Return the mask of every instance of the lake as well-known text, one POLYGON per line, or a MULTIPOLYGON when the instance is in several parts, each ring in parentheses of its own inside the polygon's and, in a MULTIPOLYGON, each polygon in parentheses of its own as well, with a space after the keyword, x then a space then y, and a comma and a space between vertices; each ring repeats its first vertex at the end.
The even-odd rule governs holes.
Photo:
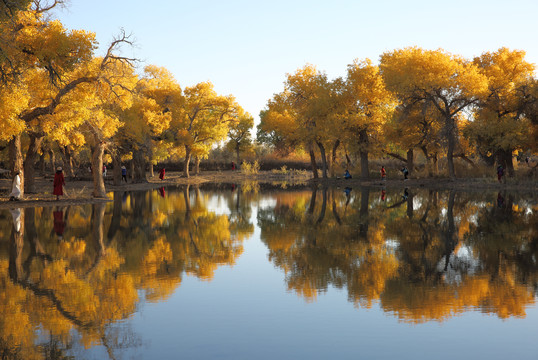
POLYGON ((448 359, 535 359, 538 355, 538 305, 538 196, 504 191, 465 192, 410 189, 280 187, 247 183, 164 188, 143 192, 110 193, 111 202, 91 205, 0 210, 0 358, 13 359, 448 359))

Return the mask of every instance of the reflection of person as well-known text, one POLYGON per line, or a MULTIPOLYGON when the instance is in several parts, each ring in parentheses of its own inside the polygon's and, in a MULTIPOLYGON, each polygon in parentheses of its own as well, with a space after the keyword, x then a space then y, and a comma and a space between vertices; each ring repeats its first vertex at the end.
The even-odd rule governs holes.
POLYGON ((504 198, 499 191, 497 199, 497 206, 500 208, 502 208, 504 204, 504 198))
POLYGON ((234 183, 232 183, 231 187, 231 191, 234 192, 236 188, 236 184, 234 183))
POLYGON ((352 188, 350 187, 346 187, 344 190, 344 192, 346 196, 346 207, 349 203, 351 198, 350 194, 352 190, 352 188))
POLYGON ((122 166, 121 168, 122 178, 122 182, 124 179, 127 184, 127 171, 125 166, 122 166))
POLYGON ((381 195, 381 201, 385 201, 386 193, 387 192, 383 189, 382 188, 381 195))
POLYGON ((21 181, 20 174, 19 172, 15 172, 15 177, 14 177, 12 186, 12 190, 9 196, 9 200, 12 201, 16 200, 20 200, 21 194, 21 181))
POLYGON ((53 226, 55 232, 59 238, 60 239, 62 239, 66 224, 64 220, 64 215, 63 210, 58 210, 58 209, 53 212, 54 225, 53 226))
POLYGON ((159 174, 159 178, 161 181, 164 180, 165 174, 165 169, 164 167, 160 169, 159 174))
POLYGON ((59 196, 63 196, 63 187, 65 184, 64 176, 63 175, 62 168, 58 167, 56 172, 55 175, 53 184, 54 188, 53 191, 53 195, 56 195, 56 200, 59 200, 59 196))
POLYGON ((382 180, 386 180, 386 171, 383 165, 381 168, 381 178, 382 180))
POLYGON ((348 169, 346 169, 344 175, 344 179, 351 179, 352 177, 353 176, 349 173, 348 169))
POLYGON ((405 188, 404 190, 404 194, 402 196, 403 199, 406 200, 407 200, 409 195, 408 188, 405 188))
POLYGON ((21 228, 21 209, 19 208, 15 209, 10 209, 10 212, 13 218, 13 220, 14 228, 16 232, 20 232, 21 228))
POLYGON ((164 198, 165 198, 165 189, 166 188, 162 187, 158 189, 160 195, 164 198))

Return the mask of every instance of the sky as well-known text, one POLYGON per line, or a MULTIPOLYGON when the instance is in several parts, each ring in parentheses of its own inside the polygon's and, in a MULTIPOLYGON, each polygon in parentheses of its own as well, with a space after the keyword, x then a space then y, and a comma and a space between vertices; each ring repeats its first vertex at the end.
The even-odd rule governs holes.
POLYGON ((82 29, 95 32, 100 45, 96 55, 103 55, 111 40, 123 29, 134 37, 135 47, 124 49, 124 55, 133 56, 141 60, 140 69, 149 64, 165 67, 172 73, 182 88, 204 81, 212 81, 218 94, 235 96, 239 104, 257 120, 259 114, 273 94, 282 91, 286 75, 307 64, 312 64, 332 78, 345 75, 347 65, 358 59, 369 58, 376 63, 382 53, 410 46, 417 46, 427 49, 441 49, 469 58, 504 47, 527 51, 527 61, 538 64, 538 0, 455 0, 447 1, 425 0, 390 1, 336 0, 319 1, 287 0, 257 1, 225 0, 164 0, 151 2, 144 0, 71 0, 66 9, 56 10, 55 16, 69 29, 82 29))

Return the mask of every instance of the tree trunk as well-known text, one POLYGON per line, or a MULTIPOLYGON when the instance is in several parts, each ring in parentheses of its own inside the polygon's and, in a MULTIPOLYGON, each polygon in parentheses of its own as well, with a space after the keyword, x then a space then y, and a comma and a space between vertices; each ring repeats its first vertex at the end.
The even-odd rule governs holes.
POLYGON ((456 177, 454 165, 453 155, 455 147, 455 139, 454 128, 455 126, 453 118, 447 115, 445 122, 446 127, 448 144, 447 153, 447 159, 449 175, 450 179, 455 179, 456 177))
POLYGON ((361 178, 364 179, 368 179, 369 177, 368 151, 367 149, 368 145, 368 138, 366 130, 361 130, 359 133, 360 156, 361 166, 361 178))
POLYGON ((239 166, 240 162, 240 145, 238 141, 236 144, 235 151, 236 149, 236 162, 239 166))
POLYGON ((502 165, 505 170, 506 168, 507 174, 510 178, 514 176, 514 170, 512 156, 512 152, 509 150, 499 150, 497 153, 498 163, 502 165))
POLYGON ((116 152, 114 152, 112 157, 113 167, 113 184, 116 185, 120 185, 122 180, 122 176, 121 161, 120 155, 116 152))
POLYGON ((410 175, 413 173, 414 169, 414 152, 412 148, 407 151, 407 167, 410 175))
POLYGON ((138 183, 140 183, 147 182, 146 175, 146 159, 144 155, 144 152, 140 149, 132 153, 134 154, 133 155, 134 171, 133 178, 133 182, 138 183))
POLYGON ((195 159, 195 175, 199 175, 200 171, 200 161, 201 161, 200 157, 196 156, 195 159))
POLYGON ((135 167, 134 160, 131 160, 130 165, 130 174, 131 182, 134 182, 135 176, 135 167))
POLYGON ((185 145, 185 150, 186 152, 184 160, 184 176, 188 178, 189 178, 189 169, 191 157, 191 146, 187 145, 185 145))
POLYGON ((315 154, 314 149, 310 145, 309 152, 311 162, 311 166, 313 174, 313 178, 316 179, 318 179, 318 170, 316 162, 315 154))
POLYGON ((30 134, 30 144, 28 149, 26 155, 24 162, 25 190, 26 193, 36 193, 35 182, 35 164, 38 153, 41 147, 44 136, 37 136, 33 134, 30 134))
POLYGON ((39 158, 38 165, 39 171, 40 169, 41 176, 44 176, 45 172, 45 154, 43 151, 39 158))
POLYGON ((101 142, 97 142, 97 144, 92 147, 92 166, 93 188, 93 197, 101 198, 106 196, 106 192, 102 172, 101 170, 103 166, 103 157, 105 145, 101 142))
MULTIPOLYGON (((20 188, 20 199, 24 199, 24 191, 25 187, 24 184, 25 180, 24 171, 23 160, 21 146, 21 136, 16 134, 9 142, 9 154, 10 166, 12 181, 13 182, 16 173, 19 173, 20 181, 21 181, 20 188)), ((11 187, 9 188, 10 192, 11 192, 11 187)))
POLYGON ((75 178, 75 175, 73 167, 73 161, 71 152, 67 146, 63 146, 65 147, 60 147, 60 152, 62 156, 63 160, 63 169, 67 177, 71 178, 71 179, 75 178))
POLYGON ((428 152, 426 146, 422 146, 421 149, 426 159, 426 165, 428 173, 428 177, 432 177, 433 175, 433 167, 432 158, 430 157, 428 152))
POLYGON ((317 142, 318 147, 320 151, 322 163, 322 175, 324 179, 327 179, 327 161, 326 154, 324 146, 321 142, 317 142))
POLYGON ((331 171, 331 177, 335 177, 336 160, 337 150, 340 144, 340 140, 338 139, 337 139, 334 144, 332 151, 331 171))
POLYGON ((153 178, 154 176, 154 164, 150 162, 149 166, 150 178, 153 178))
POLYGON ((51 148, 49 151, 49 155, 50 169, 51 173, 54 173, 55 171, 55 154, 53 150, 51 148))

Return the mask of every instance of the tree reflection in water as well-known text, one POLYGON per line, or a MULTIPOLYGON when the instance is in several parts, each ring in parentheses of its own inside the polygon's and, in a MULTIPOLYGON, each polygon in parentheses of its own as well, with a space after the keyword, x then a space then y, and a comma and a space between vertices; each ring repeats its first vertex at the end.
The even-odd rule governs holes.
POLYGON ((234 264, 243 251, 243 241, 253 234, 255 225, 252 221, 255 207, 261 240, 267 246, 269 261, 284 271, 287 288, 310 302, 331 287, 345 289, 351 302, 360 308, 379 304, 380 308, 406 322, 441 321, 469 309, 495 314, 501 318, 525 316, 525 308, 534 302, 538 283, 538 201, 521 199, 510 193, 477 194, 408 189, 401 191, 370 189, 303 188, 298 190, 265 192, 256 184, 243 184, 216 190, 187 187, 162 191, 115 193, 112 202, 79 207, 22 209, 0 212, 0 352, 1 358, 28 359, 64 358, 80 349, 99 345, 113 359, 123 348, 140 346, 142 339, 122 321, 134 313, 140 301, 161 301, 167 299, 180 285, 184 273, 209 282, 219 266, 234 264), (209 207, 217 203, 226 205, 226 212, 209 207), (275 206, 259 205, 269 198, 275 206))
POLYGON ((166 299, 180 285, 182 273, 187 273, 205 280, 211 280, 216 268, 221 265, 231 265, 242 252, 242 242, 253 230, 247 197, 240 199, 238 194, 231 216, 219 215, 207 207, 209 196, 196 189, 193 197, 188 187, 181 191, 169 192, 162 198, 162 191, 149 192, 115 193, 113 202, 68 208, 32 208, 11 210, 12 216, 0 218, 0 233, 9 235, 9 240, 0 244, 0 357, 14 359, 36 359, 63 358, 83 347, 102 346, 111 359, 122 349, 139 346, 142 342, 138 335, 125 324, 117 322, 134 313, 142 294, 148 302, 166 299))
POLYGON ((405 190, 403 194, 383 191, 381 197, 370 198, 368 188, 341 191, 323 188, 301 193, 280 193, 275 195, 276 207, 258 212, 261 239, 269 248, 269 260, 284 271, 287 287, 311 302, 331 286, 347 289, 349 300, 361 307, 370 307, 375 301, 385 310, 408 322, 440 321, 472 308, 504 318, 512 316, 523 317, 527 306, 534 303, 537 284, 538 207, 536 202, 521 200, 516 204, 512 194, 488 194, 485 202, 482 195, 468 193, 405 190), (333 216, 327 216, 326 204, 331 203, 333 216), (321 205, 318 192, 322 194, 321 205))

